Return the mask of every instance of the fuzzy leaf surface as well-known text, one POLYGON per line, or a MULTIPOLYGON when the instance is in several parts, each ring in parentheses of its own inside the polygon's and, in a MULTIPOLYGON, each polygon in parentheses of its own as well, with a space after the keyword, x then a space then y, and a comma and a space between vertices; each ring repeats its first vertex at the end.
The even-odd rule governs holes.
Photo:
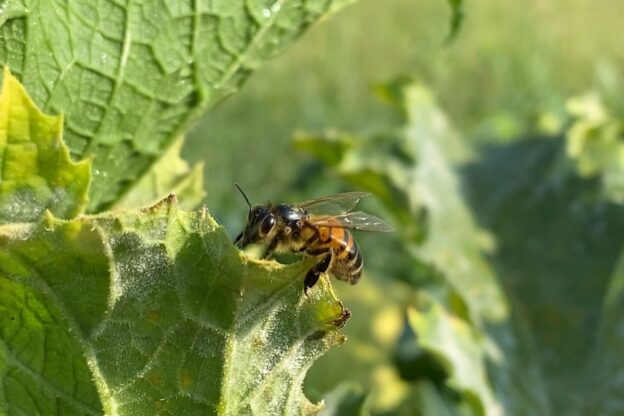
POLYGON ((333 295, 329 283, 323 278, 306 299, 303 293, 303 276, 311 264, 305 261, 284 268, 276 263, 251 261, 232 245, 223 229, 217 226, 206 211, 188 212, 179 210, 174 196, 144 210, 118 211, 64 221, 48 215, 40 223, 0 226, 0 414, 103 414, 127 415, 146 414, 222 415, 315 414, 320 407, 308 401, 300 388, 307 370, 316 357, 345 339, 336 329, 349 317, 333 295))

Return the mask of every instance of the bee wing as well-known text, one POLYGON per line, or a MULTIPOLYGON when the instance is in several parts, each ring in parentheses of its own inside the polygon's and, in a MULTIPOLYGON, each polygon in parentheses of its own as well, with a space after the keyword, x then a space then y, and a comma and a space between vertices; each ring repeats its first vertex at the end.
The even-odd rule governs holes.
POLYGON ((356 211, 334 216, 311 216, 308 221, 313 225, 318 226, 347 228, 359 231, 384 232, 390 232, 394 231, 393 227, 383 220, 373 215, 360 211, 356 211))
POLYGON ((323 214, 334 215, 347 213, 355 207, 361 198, 372 195, 370 193, 364 192, 349 192, 345 193, 342 193, 330 195, 298 203, 295 205, 313 214, 323 214))

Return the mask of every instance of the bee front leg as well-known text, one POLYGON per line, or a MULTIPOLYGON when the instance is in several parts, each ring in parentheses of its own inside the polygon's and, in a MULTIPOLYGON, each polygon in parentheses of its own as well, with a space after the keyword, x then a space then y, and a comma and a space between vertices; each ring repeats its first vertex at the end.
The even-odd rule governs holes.
POLYGON ((233 243, 237 246, 239 246, 241 241, 242 241, 243 236, 243 232, 242 232, 237 235, 238 236, 234 239, 233 243))
POLYGON ((276 236, 270 242, 262 256, 263 259, 270 259, 277 246, 279 242, 279 240, 278 236, 276 236))
POLYGON ((331 264, 332 260, 332 252, 331 250, 311 269, 310 269, 306 275, 304 282, 304 292, 307 297, 308 293, 308 290, 314 286, 318 281, 321 275, 326 272, 329 268, 331 264))

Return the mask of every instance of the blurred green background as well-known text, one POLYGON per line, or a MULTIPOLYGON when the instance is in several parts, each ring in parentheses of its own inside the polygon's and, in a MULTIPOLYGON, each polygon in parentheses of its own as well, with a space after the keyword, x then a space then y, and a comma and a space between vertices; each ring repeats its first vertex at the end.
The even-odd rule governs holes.
POLYGON ((616 88, 618 71, 624 66, 621 23, 624 16, 624 3, 614 0, 530 0, 519 2, 488 0, 472 0, 464 3, 466 18, 455 41, 446 46, 451 10, 443 0, 360 0, 329 19, 314 26, 285 53, 270 61, 252 76, 240 92, 211 111, 189 135, 183 154, 190 161, 205 160, 205 184, 207 204, 218 218, 229 226, 240 226, 243 208, 232 184, 239 181, 256 201, 285 198, 292 194, 292 185, 307 159, 291 149, 291 136, 297 129, 314 130, 330 127, 362 130, 373 129, 392 120, 393 114, 371 94, 371 86, 405 74, 414 75, 425 82, 435 93, 442 107, 467 140, 504 140, 545 127, 557 128, 557 121, 543 115, 562 116, 566 98, 596 88, 605 90, 617 100, 623 97, 616 88))
MULTIPOLYGON (((482 152, 482 162, 465 166, 463 173, 476 184, 466 191, 478 222, 493 233, 499 250, 493 262, 508 294, 515 295, 535 337, 542 370, 550 376, 549 389, 574 391, 564 379, 579 370, 569 363, 585 364, 581 356, 593 348, 582 329, 599 327, 601 302, 622 246, 622 206, 594 200, 596 183, 582 179, 561 179, 562 138, 573 121, 566 109, 567 100, 590 91, 600 95, 612 112, 623 115, 624 97, 621 78, 624 65, 623 30, 624 2, 579 0, 523 1, 471 0, 464 3, 465 19, 455 41, 447 43, 451 11, 446 1, 437 0, 361 0, 311 29, 284 54, 264 65, 234 97, 222 103, 201 121, 189 135, 182 154, 189 162, 205 161, 205 204, 233 236, 243 227, 247 208, 232 184, 239 182, 253 201, 296 201, 353 188, 311 158, 294 149, 292 138, 296 131, 320 131, 330 127, 367 134, 401 122, 400 114, 379 102, 372 92, 375 85, 406 74, 420 81, 430 89, 461 139, 482 152), (576 334, 580 340, 563 349, 566 337, 576 334), (487 183, 494 174, 510 184, 487 183), (540 286, 545 279, 555 282, 551 287, 540 286), (563 293, 564 300, 547 303, 563 293), (563 363, 553 364, 561 353, 563 363)), ((339 296, 354 313, 345 330, 350 339, 345 345, 328 353, 311 370, 305 386, 310 398, 318 400, 342 381, 353 381, 371 396, 367 402, 380 415, 400 407, 405 415, 418 414, 399 404, 410 394, 411 385, 401 381, 394 360, 406 306, 418 295, 393 276, 415 265, 403 260, 405 248, 397 236, 365 236, 358 238, 370 266, 358 287, 335 284, 339 296)), ((364 207, 382 216, 379 204, 369 201, 364 207)), ((553 407, 571 397, 549 400, 553 407)))

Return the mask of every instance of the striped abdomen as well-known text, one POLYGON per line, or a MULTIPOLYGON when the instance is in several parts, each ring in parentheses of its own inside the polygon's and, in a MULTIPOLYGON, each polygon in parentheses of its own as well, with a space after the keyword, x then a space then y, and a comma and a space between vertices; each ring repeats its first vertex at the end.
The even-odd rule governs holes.
POLYGON ((329 227, 322 226, 316 227, 317 237, 305 251, 311 255, 319 255, 332 251, 332 262, 329 271, 337 278, 355 284, 360 278, 363 266, 363 260, 359 249, 350 232, 345 227, 329 227))

